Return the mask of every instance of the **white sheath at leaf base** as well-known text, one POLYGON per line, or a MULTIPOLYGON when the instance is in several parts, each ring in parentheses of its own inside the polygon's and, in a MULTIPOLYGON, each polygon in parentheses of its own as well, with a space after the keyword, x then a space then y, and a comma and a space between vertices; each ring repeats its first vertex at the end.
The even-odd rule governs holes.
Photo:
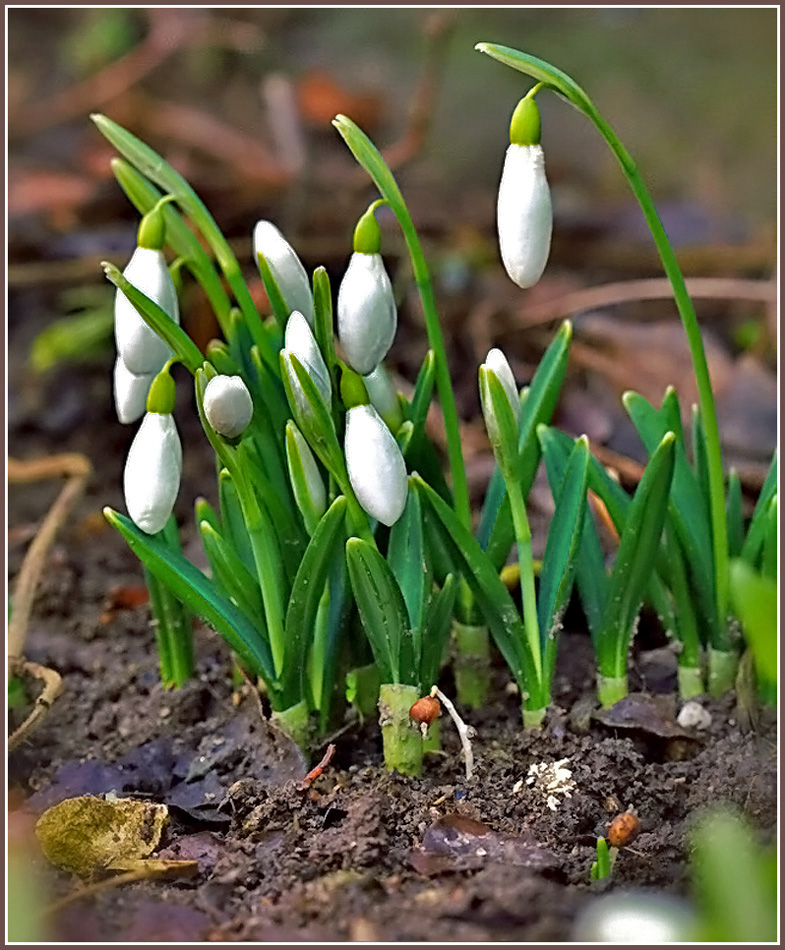
POLYGON ((163 529, 171 515, 179 489, 182 469, 182 448, 178 432, 172 415, 153 412, 147 412, 129 451, 124 472, 124 492, 127 509, 130 517, 141 530, 149 534, 155 534, 163 529))
MULTIPOLYGON (((117 349, 127 369, 135 375, 156 374, 172 354, 170 348, 147 323, 119 289, 114 297, 115 335, 117 349)), ((177 294, 162 251, 138 246, 123 273, 127 280, 157 304, 177 325, 180 321, 177 294)))
POLYGON ((346 415, 346 426, 344 447, 349 480, 361 506, 370 516, 391 527, 401 516, 406 504, 408 486, 405 462, 395 439, 375 409, 369 405, 360 405, 349 409, 346 415))

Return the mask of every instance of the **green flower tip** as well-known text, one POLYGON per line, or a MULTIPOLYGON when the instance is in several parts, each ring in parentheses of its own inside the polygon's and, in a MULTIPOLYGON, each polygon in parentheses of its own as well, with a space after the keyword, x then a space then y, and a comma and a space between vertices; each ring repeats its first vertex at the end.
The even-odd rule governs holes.
POLYGON ((362 377, 349 368, 344 366, 342 372, 340 384, 340 390, 342 402, 347 410, 363 405, 368 405, 370 401, 362 377))
POLYGON ((174 200, 173 196, 166 196, 160 200, 156 204, 142 219, 138 230, 137 243, 139 247, 154 250, 160 250, 165 243, 166 225, 163 210, 164 205, 174 200))
POLYGON ((148 412, 166 415, 171 415, 174 409, 175 399, 175 384, 169 372, 172 361, 168 361, 160 372, 155 376, 148 392, 146 407, 148 412))
POLYGON ((541 123, 539 109, 533 97, 525 97, 520 100, 513 113, 510 125, 510 143, 514 145, 527 146, 539 145, 541 136, 541 123))
POLYGON ((372 254, 379 254, 381 247, 381 231, 375 216, 376 207, 383 202, 377 201, 370 205, 366 211, 360 218, 354 232, 353 249, 355 253, 372 254))

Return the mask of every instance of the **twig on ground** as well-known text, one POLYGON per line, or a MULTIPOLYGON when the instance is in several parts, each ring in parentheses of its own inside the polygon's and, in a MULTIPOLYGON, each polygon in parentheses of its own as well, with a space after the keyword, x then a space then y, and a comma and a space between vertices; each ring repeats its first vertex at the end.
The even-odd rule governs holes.
POLYGON ((330 763, 336 750, 336 746, 330 743, 322 759, 317 766, 312 769, 305 777, 302 781, 301 787, 306 790, 324 771, 330 763))
POLYGON ((34 707, 26 719, 11 735, 8 740, 8 752, 13 751, 44 718, 52 704, 62 692, 62 679, 56 671, 32 662, 24 660, 18 657, 10 656, 9 661, 9 675, 14 676, 28 675, 43 681, 44 688, 35 701, 34 707))
POLYGON ((474 759, 470 740, 475 734, 474 728, 465 724, 457 712, 451 700, 440 691, 437 686, 433 686, 430 692, 430 696, 438 698, 445 707, 456 726, 464 753, 466 779, 470 781, 473 771, 474 759))

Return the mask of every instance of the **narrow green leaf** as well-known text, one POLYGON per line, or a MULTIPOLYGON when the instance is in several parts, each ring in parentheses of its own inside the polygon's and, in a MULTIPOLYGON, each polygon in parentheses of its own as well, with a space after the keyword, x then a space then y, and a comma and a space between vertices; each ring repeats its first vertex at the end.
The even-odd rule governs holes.
POLYGON ((339 495, 321 519, 302 558, 290 595, 285 620, 286 650, 284 668, 285 682, 291 680, 302 693, 306 666, 306 659, 314 634, 319 607, 332 567, 336 560, 341 558, 345 532, 346 499, 339 495))
POLYGON ((219 473, 218 482, 219 498, 222 526, 222 534, 226 540, 230 542, 238 556, 249 571, 255 574, 256 567, 251 543, 234 481, 228 470, 222 469, 219 473))
POLYGON ((337 360, 334 343, 334 325, 332 295, 329 276, 325 268, 321 265, 313 272, 314 326, 314 333, 319 349, 323 356, 329 373, 334 392, 337 384, 337 360))
POLYGON ((292 309, 288 306, 266 259, 262 253, 256 254, 261 277, 277 324, 281 331, 284 331, 292 309))
POLYGON ((698 405, 692 405, 692 426, 693 456, 695 475, 703 497, 707 520, 710 525, 710 495, 708 458, 705 435, 705 430, 698 405))
POLYGON ((777 490, 777 455, 775 451, 770 468, 759 495, 741 552, 741 557, 752 567, 756 566, 761 552, 766 528, 767 514, 771 499, 777 490))
POLYGON ((650 458, 634 496, 611 576, 608 604, 599 638, 598 661, 601 673, 607 677, 622 677, 626 675, 626 657, 636 618, 659 550, 674 470, 676 435, 668 431, 650 458))
POLYGON ((166 585, 187 607, 213 627, 226 641, 248 668, 265 679, 268 686, 275 687, 271 653, 267 644, 238 608, 217 593, 209 579, 183 556, 173 551, 159 536, 151 536, 140 531, 132 521, 109 508, 104 508, 104 516, 122 534, 132 551, 147 568, 166 585))
POLYGON ((403 639, 408 629, 406 607, 398 585, 390 568, 376 548, 360 538, 350 538, 346 545, 346 556, 351 584, 365 631, 383 682, 394 684, 410 682, 414 671, 402 669, 400 663, 403 639))
POLYGON ((424 630, 420 667, 421 689, 424 693, 436 684, 450 634, 458 587, 455 576, 450 573, 438 594, 431 598, 424 630))
POLYGON ((778 677, 777 653, 778 647, 777 624, 777 585, 775 579, 765 577, 755 571, 742 559, 733 559, 730 565, 730 589, 732 606, 742 625, 745 637, 752 650, 758 675, 768 683, 776 684, 778 677))
POLYGON ((214 579, 254 626, 260 630, 262 636, 267 640, 267 634, 264 625, 263 603, 258 582, 253 574, 248 570, 229 543, 225 540, 217 529, 207 521, 202 521, 198 526, 214 579))
POLYGON ((543 654, 555 653, 555 633, 554 628, 559 616, 566 607, 574 579, 586 509, 586 495, 588 460, 588 440, 582 436, 576 442, 555 496, 555 511, 549 528, 543 560, 538 599, 538 617, 543 654))
POLYGON ((412 632, 413 666, 419 670, 421 658, 425 616, 432 585, 432 578, 427 565, 420 498, 410 483, 408 490, 406 506, 401 517, 391 529, 387 554, 387 561, 401 591, 407 610, 409 628, 412 632))
POLYGON ((193 373, 202 366, 203 356, 186 332, 171 319, 161 307, 130 283, 117 267, 107 262, 102 262, 102 266, 108 279, 125 295, 145 321, 171 349, 175 357, 193 373))
POLYGON ((485 424, 497 464, 502 472, 505 481, 520 482, 520 458, 518 448, 518 427, 515 415, 507 393, 497 375, 488 369, 484 364, 479 367, 479 386, 482 408, 485 424))
POLYGON ((537 685, 531 682, 535 664, 527 644, 523 622, 509 593, 493 565, 469 530, 465 528, 454 513, 430 486, 417 476, 412 476, 415 485, 435 515, 441 528, 441 535, 452 561, 470 586, 479 607, 503 656, 520 687, 533 693, 537 685))
POLYGON ((740 555, 744 541, 744 528, 743 503, 741 483, 737 471, 731 467, 728 479, 728 485, 726 507, 728 530, 728 541, 729 557, 735 558, 740 555))
POLYGON ((778 496, 774 494, 769 503, 766 520, 766 530, 764 535, 761 568, 762 574, 772 580, 776 580, 777 576, 778 556, 778 519, 777 515, 778 507, 778 496))

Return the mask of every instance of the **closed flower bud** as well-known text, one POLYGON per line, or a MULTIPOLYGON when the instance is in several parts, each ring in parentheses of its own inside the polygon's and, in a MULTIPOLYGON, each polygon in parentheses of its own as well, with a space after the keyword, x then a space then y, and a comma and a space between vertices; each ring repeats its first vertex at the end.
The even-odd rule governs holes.
POLYGON ((387 354, 393 342, 397 327, 397 311, 390 280, 386 272, 382 258, 378 253, 368 253, 354 252, 339 290, 337 302, 337 330, 346 361, 354 370, 362 375, 370 374, 387 354))
POLYGON ((290 480, 297 505, 302 515, 309 534, 313 533, 321 517, 327 509, 327 497, 325 485, 315 459, 307 442, 295 424, 290 420, 286 428, 286 454, 290 480))
POLYGON ((369 515, 387 526, 391 526, 402 516, 406 503, 408 487, 405 462, 395 439, 375 409, 369 405, 360 405, 349 409, 346 415, 346 424, 344 448, 349 480, 361 506, 369 515))
POLYGON ((237 375, 217 375, 208 382, 204 392, 203 403, 205 414, 210 425, 218 433, 227 438, 235 438, 241 434, 250 423, 253 413, 253 402, 249 391, 241 377, 237 375))
POLYGON ((270 222, 262 220, 258 222, 254 230, 253 243, 255 255, 263 255, 290 311, 296 310, 302 313, 310 326, 314 326, 314 307, 310 282, 306 271, 297 254, 283 236, 278 228, 270 222))
POLYGON ((182 448, 175 423, 171 414, 147 412, 130 448, 124 472, 124 493, 129 516, 140 529, 149 534, 156 534, 164 528, 172 512, 179 489, 182 465, 182 448))
MULTIPOLYGON (((118 352, 128 370, 135 375, 156 374, 171 355, 171 349, 146 322, 122 292, 118 290, 115 296, 114 314, 115 322, 115 337, 118 352)), ((175 323, 179 324, 179 310, 176 291, 163 254, 160 250, 138 246, 123 273, 127 280, 157 304, 175 323)))
POLYGON ((545 175, 543 150, 539 142, 539 114, 533 99, 523 99, 516 109, 511 123, 510 144, 507 150, 498 194, 497 215, 498 234, 502 259, 509 276, 519 287, 526 288, 533 286, 541 277, 549 256, 552 227, 552 207, 549 187, 545 175))
POLYGON ((321 394, 328 408, 332 398, 332 388, 329 373, 311 328, 302 313, 294 311, 287 322, 284 338, 284 349, 295 355, 308 372, 321 394))
POLYGON ((144 415, 148 391, 155 376, 154 373, 141 375, 137 375, 130 372, 123 361, 122 357, 118 356, 115 363, 114 372, 114 397, 117 416, 120 423, 127 424, 135 422, 144 415))
POLYGON ((509 400, 516 421, 520 419, 521 405, 517 385, 511 367, 504 353, 498 348, 492 348, 487 354, 484 366, 495 374, 499 380, 509 400))

